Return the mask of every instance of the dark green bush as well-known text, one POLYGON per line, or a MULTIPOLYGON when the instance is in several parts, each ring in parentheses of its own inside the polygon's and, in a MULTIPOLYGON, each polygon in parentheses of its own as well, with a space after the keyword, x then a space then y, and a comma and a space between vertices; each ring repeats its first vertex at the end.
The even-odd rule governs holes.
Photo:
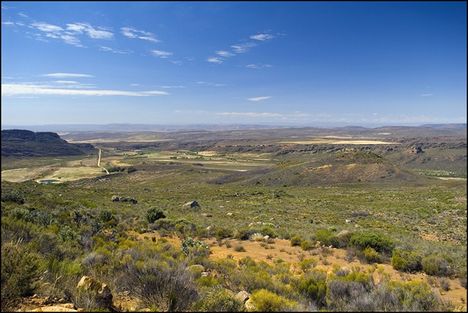
POLYGON ((326 304, 326 288, 327 290, 326 280, 327 276, 325 272, 316 271, 312 271, 300 277, 297 283, 297 287, 298 291, 304 295, 307 299, 313 301, 318 305, 322 306, 326 304))
POLYGON ((300 236, 296 235, 294 236, 290 239, 291 245, 292 246, 300 246, 301 242, 302 242, 302 238, 300 236))
POLYGON ((149 223, 153 223, 158 220, 166 217, 163 211, 159 209, 155 208, 152 208, 148 210, 146 214, 146 218, 148 222, 149 223))
POLYGON ((368 247, 363 250, 363 255, 365 259, 368 263, 377 263, 381 261, 381 257, 379 253, 374 249, 370 247, 368 247))
POLYGON ((392 251, 394 245, 392 241, 388 238, 380 234, 374 233, 360 232, 362 233, 356 233, 351 236, 350 240, 350 244, 362 250, 368 247, 372 248, 379 252, 388 253, 392 251))
POLYGON ((12 191, 6 192, 8 191, 3 192, 2 190, 1 198, 1 202, 13 202, 19 204, 24 204, 25 202, 24 196, 19 192, 17 191, 12 191))
POLYGON ((392 256, 391 263, 394 269, 405 272, 413 272, 420 271, 422 267, 421 262, 421 256, 415 252, 406 250, 394 249, 392 256))
POLYGON ((300 243, 301 248, 305 251, 312 250, 314 247, 314 243, 313 245, 312 241, 308 240, 302 240, 301 245, 300 243))
POLYGON ((33 292, 40 274, 39 267, 38 258, 25 247, 18 244, 8 243, 3 243, 1 249, 1 287, 2 309, 10 302, 20 297, 28 296, 32 295, 33 292))
POLYGON ((431 255, 424 257, 421 262, 422 264, 422 269, 425 273, 429 275, 440 276, 451 276, 454 272, 452 268, 447 260, 440 256, 434 255, 431 255))

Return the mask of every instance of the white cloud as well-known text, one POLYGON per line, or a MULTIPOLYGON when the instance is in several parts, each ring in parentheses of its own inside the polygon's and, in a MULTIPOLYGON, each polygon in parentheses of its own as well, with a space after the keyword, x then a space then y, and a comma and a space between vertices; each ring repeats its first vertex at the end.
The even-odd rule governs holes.
POLYGON ((47 77, 62 78, 86 78, 95 77, 92 75, 87 74, 71 73, 48 73, 50 74, 45 74, 41 76, 47 77))
MULTIPOLYGON (((79 39, 74 36, 65 34, 66 35, 60 35, 60 37, 66 44, 73 45, 79 47, 83 47, 79 39)), ((55 38, 57 37, 54 37, 50 36, 50 37, 55 38)))
POLYGON ((58 88, 51 88, 50 86, 26 84, 2 84, 2 96, 19 96, 30 95, 37 96, 41 95, 84 96, 123 96, 138 97, 162 95, 169 95, 168 92, 155 90, 149 91, 132 91, 118 90, 96 89, 80 89, 58 88))
POLYGON ((213 63, 219 64, 223 63, 223 60, 221 58, 217 57, 209 57, 207 60, 208 62, 213 63))
POLYGON ((260 34, 252 35, 251 34, 250 38, 255 40, 262 41, 266 41, 274 38, 274 36, 270 34, 264 33, 258 33, 260 34))
POLYGON ((15 23, 10 21, 5 21, 7 22, 2 22, 2 25, 11 26, 15 25, 15 23))
POLYGON ((131 27, 122 27, 121 29, 121 33, 128 38, 137 39, 149 41, 157 43, 159 41, 155 36, 153 33, 136 29, 131 27))
POLYGON ((54 83, 63 84, 67 84, 65 85, 74 84, 78 84, 80 83, 76 81, 64 80, 58 80, 53 82, 56 82, 54 83))
POLYGON ((76 33, 82 34, 83 33, 87 34, 90 38, 95 39, 109 39, 113 38, 113 33, 101 27, 96 28, 91 25, 87 23, 70 23, 72 24, 67 24, 67 30, 71 32, 76 33))
POLYGON ((110 47, 102 46, 100 46, 99 49, 101 51, 109 52, 117 54, 130 54, 131 52, 132 51, 117 50, 110 47))
POLYGON ((238 54, 247 52, 249 49, 255 46, 256 46, 256 44, 252 42, 247 42, 245 43, 244 43, 233 45, 230 47, 232 48, 234 52, 238 54))
POLYGON ((249 64, 245 66, 247 67, 245 68, 256 69, 266 68, 270 68, 273 66, 269 64, 249 64))
POLYGON ((137 83, 133 83, 129 85, 135 87, 136 87, 141 85, 137 83))
POLYGON ((271 98, 271 96, 258 96, 260 97, 255 97, 249 98, 246 100, 257 102, 257 101, 261 101, 266 100, 271 98))
POLYGON ((58 33, 63 31, 63 28, 59 26, 51 24, 40 22, 36 22, 38 23, 32 23, 31 26, 32 27, 43 32, 54 33, 58 33))
POLYGON ((151 50, 151 53, 155 56, 161 58, 167 58, 172 55, 174 54, 171 52, 164 51, 160 50, 151 50))
POLYGON ((419 96, 425 97, 429 97, 434 95, 431 93, 424 93, 419 96))
POLYGON ((228 51, 220 50, 218 51, 215 52, 215 53, 220 56, 223 57, 230 57, 236 55, 228 51))
POLYGON ((29 16, 22 12, 19 12, 18 15, 24 18, 28 18, 29 16))

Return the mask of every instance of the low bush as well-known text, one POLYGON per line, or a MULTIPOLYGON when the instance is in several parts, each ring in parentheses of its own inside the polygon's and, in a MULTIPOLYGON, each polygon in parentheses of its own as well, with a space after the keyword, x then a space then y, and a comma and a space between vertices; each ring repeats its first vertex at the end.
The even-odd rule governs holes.
POLYGON ((297 307, 297 303, 293 301, 276 294, 265 289, 261 289, 253 292, 250 298, 252 303, 255 308, 255 311, 262 312, 277 312, 292 311, 297 307))
POLYGON ((314 302, 317 305, 322 306, 326 304, 326 295, 327 287, 326 280, 327 276, 325 272, 317 271, 312 271, 300 277, 297 283, 297 290, 302 294, 309 300, 314 302))
POLYGON ((435 255, 431 255, 424 257, 421 262, 422 264, 422 269, 425 273, 429 275, 440 276, 449 276, 453 274, 454 272, 448 261, 442 257, 435 255))
POLYGON ((302 238, 300 236, 294 235, 296 236, 291 237, 290 242, 291 242, 291 246, 300 246, 301 242, 302 242, 302 238))
POLYGON ((301 245, 300 243, 301 248, 305 251, 312 250, 314 247, 314 243, 313 245, 312 241, 308 240, 302 240, 301 245))
POLYGON ((339 247, 339 243, 337 238, 336 237, 333 232, 327 229, 318 229, 315 234, 315 239, 324 245, 328 246, 339 247))
POLYGON ((360 232, 362 233, 356 233, 351 236, 350 241, 351 245, 360 249, 363 250, 368 247, 374 248, 378 252, 389 253, 393 250, 394 245, 392 241, 388 238, 380 234, 374 233, 360 232))
POLYGON ((235 298, 233 292, 227 289, 221 288, 218 287, 208 291, 202 298, 195 306, 196 311, 211 312, 237 312, 241 311, 243 304, 235 298))
POLYGON ((149 223, 153 223, 158 220, 166 217, 163 211, 159 209, 155 208, 152 208, 148 210, 146 214, 146 218, 148 222, 149 223))
POLYGON ((371 263, 377 263, 381 261, 381 257, 379 253, 374 249, 370 247, 368 247, 363 250, 363 255, 366 262, 371 263))
POLYGON ((413 272, 420 271, 422 267, 421 262, 421 256, 415 252, 406 250, 395 249, 392 254, 391 263, 394 269, 405 272, 413 272))

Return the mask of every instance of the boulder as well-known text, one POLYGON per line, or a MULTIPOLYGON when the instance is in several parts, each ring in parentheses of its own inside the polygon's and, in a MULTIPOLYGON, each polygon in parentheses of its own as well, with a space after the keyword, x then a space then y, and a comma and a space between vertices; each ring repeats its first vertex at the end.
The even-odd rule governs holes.
POLYGON ((67 304, 63 304, 48 306, 41 307, 31 310, 31 312, 77 312, 79 311, 75 309, 73 304, 71 303, 65 303, 67 304))
POLYGON ((88 276, 83 276, 78 283, 76 287, 79 293, 82 292, 90 293, 91 295, 95 297, 96 301, 97 302, 104 307, 111 308, 112 304, 113 296, 109 287, 104 283, 102 283, 88 276))
POLYGON ((246 311, 251 312, 255 312, 256 310, 256 308, 252 300, 252 299, 249 298, 245 303, 244 305, 246 310, 246 311))
POLYGON ((250 293, 244 290, 242 290, 235 295, 235 299, 236 299, 241 302, 244 303, 250 298, 250 293))
POLYGON ((200 208, 200 206, 198 202, 194 200, 195 201, 192 201, 188 202, 183 205, 184 208, 188 208, 195 209, 200 208))

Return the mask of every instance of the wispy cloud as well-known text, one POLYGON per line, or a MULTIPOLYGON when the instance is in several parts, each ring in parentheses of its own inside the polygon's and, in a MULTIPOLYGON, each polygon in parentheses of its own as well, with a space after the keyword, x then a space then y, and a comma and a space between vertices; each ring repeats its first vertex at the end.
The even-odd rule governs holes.
POLYGON ((419 96, 424 97, 430 97, 434 95, 431 93, 424 93, 419 96))
POLYGON ((164 58, 164 59, 169 57, 173 55, 173 53, 171 52, 159 50, 151 50, 152 55, 153 55, 160 58, 164 58))
POLYGON ((64 30, 62 27, 55 25, 47 23, 41 22, 35 22, 37 23, 32 23, 31 26, 32 27, 43 32, 54 33, 58 33, 64 30))
POLYGON ((20 12, 19 11, 18 16, 25 18, 28 18, 29 16, 22 12, 20 12))
POLYGON ((63 78, 87 78, 94 77, 93 75, 77 73, 50 73, 48 74, 43 74, 42 76, 46 77, 63 78))
POLYGON ((164 86, 159 86, 160 88, 167 89, 174 89, 185 88, 185 86, 181 85, 162 85, 164 86))
POLYGON ((153 33, 141 30, 138 30, 134 28, 130 27, 122 27, 121 29, 121 33, 126 37, 134 39, 138 39, 157 43, 159 41, 153 33))
POLYGON ((61 84, 70 85, 70 84, 74 85, 72 84, 78 84, 80 83, 76 81, 64 80, 58 80, 53 82, 56 82, 54 83, 61 84))
POLYGON ((247 67, 245 68, 255 69, 270 68, 273 66, 269 64, 249 64, 245 66, 247 67))
POLYGON ((217 112, 219 113, 215 113, 215 115, 225 116, 236 117, 251 117, 255 118, 262 117, 281 117, 284 115, 280 113, 270 112, 217 112))
POLYGON ((67 24, 67 30, 73 33, 86 34, 91 38, 94 39, 109 39, 113 38, 113 33, 101 27, 94 27, 91 25, 87 23, 70 23, 72 24, 67 24))
POLYGON ((2 84, 2 96, 12 97, 13 96, 22 96, 26 95, 31 96, 49 95, 66 96, 120 96, 141 97, 150 96, 169 95, 168 92, 155 90, 147 91, 132 91, 118 90, 96 89, 83 89, 61 88, 54 88, 50 86, 44 85, 20 84, 2 84))
MULTIPOLYGON (((78 38, 67 32, 61 27, 56 25, 51 24, 42 22, 32 23, 30 27, 39 31, 43 33, 45 37, 50 38, 63 40, 64 43, 78 47, 83 47, 83 46, 78 38)), ((46 41, 40 34, 36 34, 36 40, 46 41)))
POLYGON ((104 46, 100 46, 99 49, 100 51, 109 52, 117 54, 130 54, 131 52, 132 51, 122 50, 117 50, 110 47, 104 46))
POLYGON ((214 63, 219 64, 223 63, 223 59, 222 59, 218 57, 211 57, 207 58, 207 61, 211 63, 214 63))
POLYGON ((3 25, 10 26, 14 26, 15 24, 15 23, 10 21, 6 21, 1 23, 3 25))
POLYGON ((225 58, 230 57, 236 55, 232 53, 231 52, 222 50, 218 50, 220 51, 216 51, 215 53, 220 56, 223 57, 227 57, 225 58))
POLYGON ((203 81, 197 81, 196 83, 197 85, 213 87, 222 87, 226 86, 226 84, 220 83, 209 82, 203 81))
POLYGON ((271 96, 258 96, 260 97, 256 97, 248 98, 247 100, 256 102, 261 101, 263 101, 271 98, 271 96))
POLYGON ((247 52, 251 48, 256 46, 256 43, 252 42, 245 42, 247 43, 243 43, 232 45, 231 46, 231 47, 236 54, 239 54, 247 52))
POLYGON ((265 41, 273 39, 274 37, 273 35, 266 33, 258 33, 258 34, 250 36, 250 39, 261 41, 265 41))

